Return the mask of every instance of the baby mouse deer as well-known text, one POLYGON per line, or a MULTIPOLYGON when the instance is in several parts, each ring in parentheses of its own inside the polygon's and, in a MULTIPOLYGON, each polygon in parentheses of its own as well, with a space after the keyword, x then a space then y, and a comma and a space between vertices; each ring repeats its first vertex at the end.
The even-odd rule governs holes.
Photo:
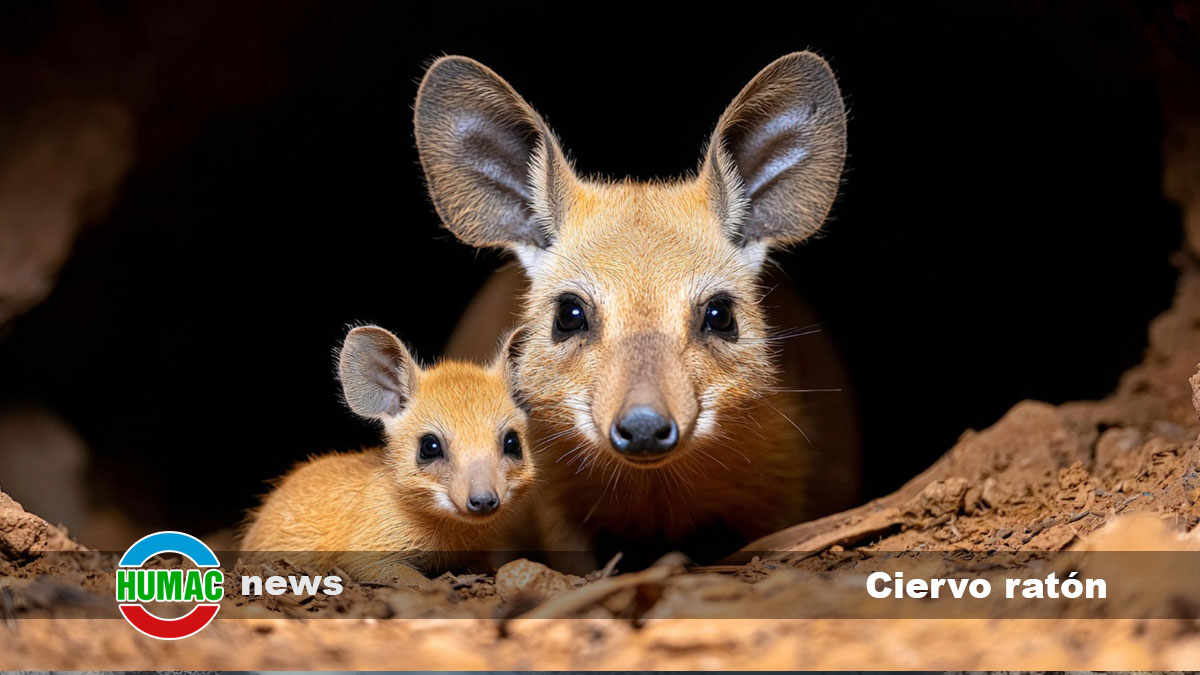
POLYGON ((839 87, 824 59, 802 51, 781 57, 754 76, 719 118, 695 176, 662 182, 596 180, 578 176, 546 122, 502 77, 474 60, 459 56, 441 57, 426 72, 415 103, 415 136, 429 191, 442 223, 467 245, 511 250, 523 270, 504 269, 485 287, 460 321, 450 353, 470 353, 499 334, 517 314, 530 333, 517 364, 518 380, 534 411, 536 436, 547 443, 542 496, 565 521, 555 531, 575 534, 585 548, 654 555, 679 548, 700 559, 712 559, 771 532, 849 505, 858 497, 858 431, 848 393, 828 390, 843 384, 837 358, 827 336, 810 335, 811 314, 767 264, 769 251, 806 240, 820 230, 837 192, 846 149, 845 113, 839 87))
POLYGON ((526 498, 537 472, 526 452, 527 416, 512 395, 511 354, 517 344, 512 336, 489 366, 448 360, 422 369, 395 335, 374 325, 351 329, 340 351, 339 372, 347 404, 355 414, 382 422, 386 442, 382 448, 357 453, 330 454, 305 461, 282 478, 254 515, 243 540, 246 550, 305 552, 305 561, 327 567, 338 566, 357 580, 386 581, 408 566, 427 574, 495 563, 493 554, 515 549, 526 498))

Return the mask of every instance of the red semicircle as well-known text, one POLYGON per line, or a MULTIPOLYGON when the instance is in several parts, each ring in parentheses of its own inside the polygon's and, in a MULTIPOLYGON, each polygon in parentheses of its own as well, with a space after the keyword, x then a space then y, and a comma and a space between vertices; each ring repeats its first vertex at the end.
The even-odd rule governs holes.
POLYGON ((219 609, 219 604, 197 604, 189 613, 174 619, 164 619, 152 614, 139 604, 122 604, 118 606, 125 619, 134 627, 143 633, 151 637, 170 640, 184 638, 194 634, 205 627, 216 615, 219 609))

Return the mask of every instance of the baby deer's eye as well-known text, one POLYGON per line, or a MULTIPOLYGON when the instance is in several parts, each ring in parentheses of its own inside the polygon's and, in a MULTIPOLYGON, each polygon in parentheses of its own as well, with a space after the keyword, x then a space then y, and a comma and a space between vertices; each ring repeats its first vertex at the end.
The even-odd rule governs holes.
POLYGON ((509 430, 504 436, 502 442, 503 454, 514 459, 522 459, 522 452, 521 443, 517 432, 513 430, 509 430))
POLYGON ((737 339, 737 324, 734 317, 731 298, 724 296, 717 296, 709 301, 704 310, 702 328, 703 332, 710 333, 727 340, 733 341, 737 339))
POLYGON ((444 457, 444 449, 441 441, 435 434, 425 434, 419 439, 418 458, 418 463, 428 463, 440 458, 444 457))
POLYGON ((556 311, 552 334, 554 341, 562 341, 576 334, 586 332, 589 328, 582 302, 577 296, 566 294, 558 298, 556 311))

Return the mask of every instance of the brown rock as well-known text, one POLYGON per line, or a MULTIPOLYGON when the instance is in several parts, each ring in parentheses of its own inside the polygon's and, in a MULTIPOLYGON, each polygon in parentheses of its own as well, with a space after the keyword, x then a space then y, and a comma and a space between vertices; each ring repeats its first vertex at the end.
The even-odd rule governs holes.
POLYGON ((1058 484, 1061 490, 1070 490, 1076 488, 1083 483, 1089 478, 1089 474, 1083 466, 1082 462, 1077 461, 1069 467, 1061 469, 1058 474, 1058 484))
POLYGON ((961 511, 968 484, 966 478, 955 477, 932 482, 914 498, 908 502, 902 510, 906 520, 913 524, 925 525, 934 520, 954 515, 961 511))
POLYGON ((10 498, 7 494, 0 492, 0 557, 12 560, 24 560, 36 557, 45 551, 72 551, 83 550, 83 547, 72 541, 63 531, 44 520, 25 511, 19 503, 10 498))
POLYGON ((1011 498, 1011 494, 998 482, 993 478, 990 477, 985 480, 980 497, 983 503, 993 508, 997 507, 1005 503, 1011 498))
POLYGON ((570 589, 573 585, 568 576, 551 569, 544 565, 523 558, 508 563, 499 568, 496 573, 495 586, 497 592, 503 601, 509 602, 523 595, 541 597, 570 589))
POLYGON ((965 494, 963 505, 963 513, 966 515, 972 515, 977 511, 985 507, 982 496, 982 488, 976 485, 970 487, 965 494))

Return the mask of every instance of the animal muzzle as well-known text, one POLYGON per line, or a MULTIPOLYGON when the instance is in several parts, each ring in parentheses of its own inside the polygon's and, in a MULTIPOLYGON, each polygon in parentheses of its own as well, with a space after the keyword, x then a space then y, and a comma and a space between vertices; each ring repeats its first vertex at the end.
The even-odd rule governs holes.
POLYGON ((498 494, 493 490, 488 490, 470 494, 467 500, 468 511, 474 514, 481 515, 491 514, 499 508, 500 502, 498 494))
POLYGON ((491 462, 477 459, 462 469, 466 479, 464 489, 460 494, 466 493, 461 505, 470 516, 477 517, 487 516, 497 511, 501 506, 500 487, 496 481, 494 468, 491 462))
POLYGON ((609 441, 614 450, 630 461, 652 463, 668 455, 679 445, 682 429, 672 410, 683 414, 686 422, 688 413, 694 414, 695 406, 686 375, 670 340, 659 334, 639 334, 622 341, 618 350, 616 368, 619 374, 614 380, 622 385, 616 391, 624 391, 609 428, 609 441))
POLYGON ((668 413, 661 412, 651 405, 640 404, 627 407, 612 424, 610 431, 610 441, 614 449, 634 460, 650 460, 659 458, 670 452, 676 445, 679 439, 678 426, 668 413))

